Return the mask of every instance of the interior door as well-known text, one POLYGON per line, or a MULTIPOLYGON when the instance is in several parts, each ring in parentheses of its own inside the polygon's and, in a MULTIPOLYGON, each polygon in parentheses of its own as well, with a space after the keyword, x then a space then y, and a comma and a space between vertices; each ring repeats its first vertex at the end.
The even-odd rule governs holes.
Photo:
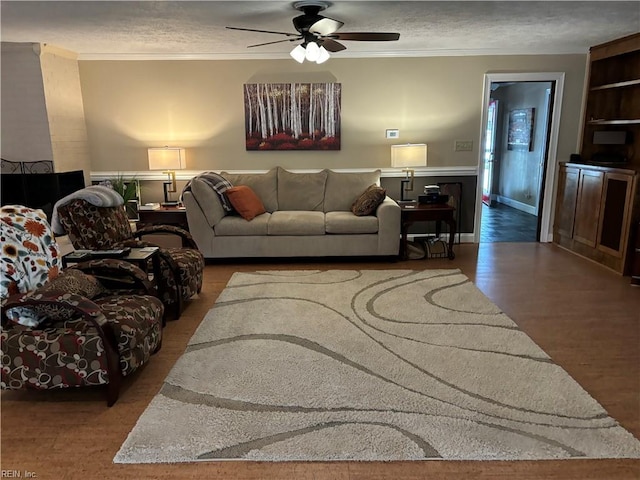
POLYGON ((486 138, 484 153, 484 172, 483 179, 482 202, 488 206, 491 206, 491 201, 495 155, 495 151, 497 124, 498 100, 490 100, 487 112, 487 125, 485 138, 486 138))

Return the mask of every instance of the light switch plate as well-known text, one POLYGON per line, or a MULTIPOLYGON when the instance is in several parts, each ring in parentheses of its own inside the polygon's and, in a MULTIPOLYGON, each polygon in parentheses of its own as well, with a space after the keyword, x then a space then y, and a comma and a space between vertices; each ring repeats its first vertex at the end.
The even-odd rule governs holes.
POLYGON ((471 140, 455 140, 454 145, 454 151, 458 152, 467 151, 472 151, 473 149, 473 141, 471 140))

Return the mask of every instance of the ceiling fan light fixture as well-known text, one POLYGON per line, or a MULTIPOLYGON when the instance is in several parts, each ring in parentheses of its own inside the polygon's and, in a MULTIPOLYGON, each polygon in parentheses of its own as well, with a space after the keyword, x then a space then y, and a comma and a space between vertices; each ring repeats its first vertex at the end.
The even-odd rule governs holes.
POLYGON ((290 55, 293 59, 299 63, 303 63, 305 59, 306 53, 306 52, 305 48, 301 45, 297 45, 290 53, 290 55))
POLYGON ((320 45, 318 59, 317 57, 316 62, 317 64, 321 64, 328 60, 330 56, 329 52, 322 46, 321 47, 320 45))
POLYGON ((306 54, 305 56, 306 60, 314 62, 318 60, 320 53, 320 49, 317 43, 315 42, 309 42, 309 43, 306 48, 306 54))

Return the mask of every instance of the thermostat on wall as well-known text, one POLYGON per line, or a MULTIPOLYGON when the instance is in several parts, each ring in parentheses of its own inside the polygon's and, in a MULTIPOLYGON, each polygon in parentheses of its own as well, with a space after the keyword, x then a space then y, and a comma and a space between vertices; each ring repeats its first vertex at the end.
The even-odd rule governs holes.
POLYGON ((387 129, 386 132, 386 138, 389 139, 395 139, 399 138, 399 130, 397 129, 387 129))

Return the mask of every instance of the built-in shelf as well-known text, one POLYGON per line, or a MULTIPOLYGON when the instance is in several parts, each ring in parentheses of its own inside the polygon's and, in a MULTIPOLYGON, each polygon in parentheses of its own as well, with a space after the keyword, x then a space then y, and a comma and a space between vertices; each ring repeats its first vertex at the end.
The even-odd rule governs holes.
POLYGON ((589 120, 587 123, 591 125, 629 125, 640 124, 640 119, 614 119, 610 120, 598 119, 596 120, 589 120))
POLYGON ((636 85, 640 85, 640 79, 634 79, 634 80, 612 83, 604 85, 595 86, 590 89, 592 91, 611 89, 632 86, 636 85))
POLYGON ((583 127, 580 152, 582 164, 574 163, 561 164, 558 182, 554 231, 554 241, 563 247, 623 274, 640 275, 640 259, 634 250, 640 246, 632 241, 632 223, 640 220, 640 87, 640 32, 626 37, 590 48, 587 85, 583 101, 583 127), (609 136, 623 134, 625 142, 602 140, 609 136), (596 138, 598 133, 604 134, 601 139, 596 138))

